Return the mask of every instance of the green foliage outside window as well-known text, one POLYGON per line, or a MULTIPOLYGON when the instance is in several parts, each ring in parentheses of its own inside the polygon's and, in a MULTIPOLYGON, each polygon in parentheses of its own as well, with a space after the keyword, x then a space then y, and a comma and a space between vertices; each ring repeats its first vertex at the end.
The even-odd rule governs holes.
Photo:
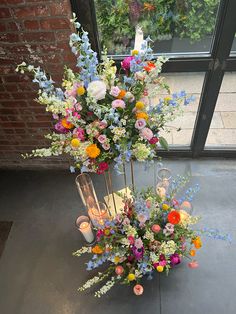
POLYGON ((109 51, 117 54, 121 53, 128 52, 133 45, 135 33, 135 27, 138 23, 142 28, 145 36, 149 35, 154 41, 159 40, 168 40, 174 37, 189 38, 190 42, 198 41, 213 34, 219 1, 220 0, 144 0, 95 0, 98 27, 102 44, 107 47, 109 51))

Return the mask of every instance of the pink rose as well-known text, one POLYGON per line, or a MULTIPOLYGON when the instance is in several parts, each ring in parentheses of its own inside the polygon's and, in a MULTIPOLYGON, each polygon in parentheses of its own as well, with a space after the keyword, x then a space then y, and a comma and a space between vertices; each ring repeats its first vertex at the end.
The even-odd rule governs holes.
POLYGON ((134 294, 138 296, 143 294, 144 289, 142 285, 138 284, 136 284, 133 289, 134 293, 134 294))
POLYGON ((139 130, 143 129, 146 125, 146 123, 145 119, 138 119, 135 124, 135 128, 137 128, 139 130))
POLYGON ((198 262, 194 260, 195 261, 191 261, 193 262, 188 263, 188 267, 194 269, 199 267, 199 266, 198 262))
POLYGON ((161 228, 158 224, 154 224, 151 228, 151 230, 155 233, 156 233, 160 232, 161 228))
POLYGON ((124 219, 122 223, 124 225, 129 225, 130 223, 129 217, 128 219, 127 217, 125 218, 124 219))
POLYGON ((139 214, 138 214, 137 218, 139 222, 143 225, 146 221, 147 220, 147 216, 141 213, 139 214))
POLYGON ((124 271, 124 268, 120 265, 116 267, 115 270, 115 271, 117 275, 121 275, 124 271))
POLYGON ((100 162, 98 166, 97 174, 103 174, 109 167, 108 163, 106 162, 100 162))
POLYGON ((112 101, 112 108, 120 108, 124 109, 126 106, 125 102, 124 101, 120 99, 115 99, 117 100, 112 101))
POLYGON ((99 121, 99 128, 101 129, 105 129, 107 127, 107 123, 104 119, 103 121, 99 121))
POLYGON ((152 133, 151 129, 144 127, 146 128, 141 129, 140 133, 141 137, 143 137, 144 139, 151 140, 149 139, 153 138, 153 131, 152 133))
POLYGON ((102 144, 103 149, 105 150, 109 150, 110 148, 110 144, 109 143, 106 143, 102 144))
POLYGON ((125 57, 124 59, 121 63, 121 67, 125 70, 129 70, 130 68, 130 64, 131 62, 134 58, 134 56, 127 56, 129 57, 125 57))
POLYGON ((101 144, 105 143, 107 139, 106 135, 99 135, 97 139, 98 139, 98 140, 101 144))
POLYGON ((121 90, 120 89, 118 86, 112 86, 110 91, 110 95, 111 95, 115 97, 117 97, 119 94, 121 90))
POLYGON ((74 116, 72 117, 76 117, 78 119, 82 118, 81 117, 81 115, 79 113, 75 112, 74 111, 72 115, 74 116))
POLYGON ((158 138, 154 137, 152 137, 149 141, 150 144, 155 144, 160 140, 158 138))

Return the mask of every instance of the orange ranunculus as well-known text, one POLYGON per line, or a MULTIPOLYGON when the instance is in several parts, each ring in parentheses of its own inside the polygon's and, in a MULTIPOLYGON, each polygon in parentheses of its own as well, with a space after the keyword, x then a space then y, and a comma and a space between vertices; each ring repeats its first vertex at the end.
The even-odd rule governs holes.
POLYGON ((189 253, 192 257, 196 255, 196 251, 192 249, 192 251, 191 249, 189 253))
POLYGON ((126 91, 125 90, 121 90, 117 97, 119 99, 125 98, 123 97, 126 95, 126 91))
POLYGON ((143 119, 148 120, 148 114, 144 112, 138 112, 137 111, 136 116, 137 121, 139 119, 143 119))
POLYGON ((148 62, 146 66, 144 66, 144 69, 148 72, 149 72, 155 68, 156 68, 155 64, 152 62, 148 62))
POLYGON ((68 122, 66 118, 63 118, 61 121, 62 126, 67 129, 72 129, 74 126, 72 123, 68 122))
POLYGON ((92 248, 92 252, 95 254, 102 254, 103 253, 103 249, 98 245, 96 245, 96 246, 92 248))
POLYGON ((174 210, 175 211, 172 211, 169 213, 167 217, 169 222, 172 224, 174 224, 174 225, 179 223, 181 219, 180 215, 178 211, 174 210))
POLYGON ((200 237, 199 236, 197 237, 193 240, 192 241, 192 242, 194 245, 196 249, 200 249, 202 246, 202 242, 200 237))
POLYGON ((87 155, 91 158, 95 158, 99 156, 100 152, 100 150, 97 146, 96 144, 89 144, 91 145, 87 146, 86 151, 87 155))

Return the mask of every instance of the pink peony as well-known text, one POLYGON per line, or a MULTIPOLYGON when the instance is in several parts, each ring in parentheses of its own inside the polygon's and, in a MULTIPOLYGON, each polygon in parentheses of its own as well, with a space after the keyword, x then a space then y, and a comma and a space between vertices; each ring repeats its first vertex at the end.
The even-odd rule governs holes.
POLYGON ((155 144, 160 140, 158 138, 154 137, 152 137, 149 141, 150 144, 155 144))
POLYGON ((134 56, 127 56, 129 57, 125 57, 124 59, 121 63, 121 67, 125 70, 129 70, 130 68, 130 64, 131 62, 134 58, 134 56))
POLYGON ((112 101, 112 108, 120 108, 124 109, 126 106, 125 102, 124 101, 120 99, 115 99, 117 100, 112 101))
POLYGON ((146 125, 146 123, 145 119, 138 119, 135 124, 135 128, 137 128, 139 130, 143 129, 146 125))
POLYGON ((98 139, 98 140, 101 144, 105 143, 107 139, 106 135, 99 135, 97 139, 98 139))
POLYGON ((104 119, 103 121, 99 121, 99 128, 101 129, 105 129, 107 127, 107 123, 104 119))
POLYGON ((112 86, 110 91, 110 95, 111 95, 115 97, 117 97, 119 94, 121 90, 120 89, 118 86, 112 86))
POLYGON ((153 131, 152 133, 151 129, 144 127, 146 128, 141 129, 140 133, 141 137, 143 137, 144 139, 151 140, 149 139, 153 138, 153 131))
POLYGON ((82 107, 80 103, 76 103, 75 105, 75 109, 78 111, 81 111, 82 109, 82 107))
POLYGON ((143 243, 141 239, 142 238, 137 238, 139 239, 136 239, 134 244, 137 249, 139 249, 143 247, 143 243))

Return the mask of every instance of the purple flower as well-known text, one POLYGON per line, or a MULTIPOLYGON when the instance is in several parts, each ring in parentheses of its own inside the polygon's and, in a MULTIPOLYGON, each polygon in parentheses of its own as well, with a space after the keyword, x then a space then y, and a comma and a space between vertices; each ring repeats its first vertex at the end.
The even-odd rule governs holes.
POLYGON ((136 260, 138 260, 142 259, 144 252, 144 247, 142 246, 141 248, 137 248, 135 245, 132 249, 134 255, 136 260))
POLYGON ((137 128, 139 130, 143 129, 146 125, 146 123, 145 119, 138 119, 135 124, 135 128, 137 128))
POLYGON ((179 264, 181 261, 181 259, 178 253, 175 253, 170 256, 171 265, 173 266, 179 264))
POLYGON ((69 132, 69 129, 64 128, 62 124, 61 125, 61 121, 60 121, 56 123, 54 127, 56 131, 60 132, 61 133, 65 133, 69 132))

